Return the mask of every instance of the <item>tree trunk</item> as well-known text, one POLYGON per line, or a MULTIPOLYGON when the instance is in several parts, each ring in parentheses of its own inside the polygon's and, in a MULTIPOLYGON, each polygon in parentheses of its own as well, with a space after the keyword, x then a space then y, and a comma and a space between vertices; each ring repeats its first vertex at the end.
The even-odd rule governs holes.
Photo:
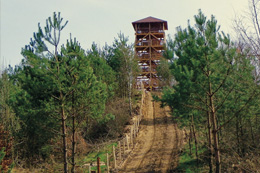
MULTIPOLYGON (((66 129, 66 118, 64 109, 64 105, 62 102, 61 106, 62 118, 62 130, 63 144, 64 164, 64 172, 67 173, 68 171, 67 156, 67 149, 66 134, 67 136, 66 132, 67 134, 66 129)), ((62 98, 62 93, 61 96, 62 98)))
POLYGON ((242 122, 242 118, 240 114, 239 118, 240 116, 239 120, 240 118, 240 127, 241 141, 241 153, 243 158, 245 155, 245 149, 246 151, 245 147, 245 143, 244 138, 245 140, 244 133, 242 122))
POLYGON ((255 121, 255 126, 258 127, 257 130, 258 132, 260 125, 259 127, 258 120, 258 114, 254 115, 256 116, 255 121))
POLYGON ((209 160, 209 173, 212 173, 213 171, 213 162, 212 164, 213 158, 212 160, 213 154, 212 142, 211 127, 210 114, 208 110, 207 113, 207 119, 208 127, 207 125, 208 131, 208 144, 209 160))
POLYGON ((251 120, 251 118, 247 121, 249 121, 250 129, 252 141, 254 146, 255 146, 255 139, 254 135, 253 128, 251 120))
POLYGON ((212 113, 212 118, 213 130, 212 130, 214 145, 215 154, 216 168, 216 173, 220 173, 221 171, 221 166, 220 155, 219 146, 217 127, 216 119, 216 115, 214 111, 212 113))
POLYGON ((236 130, 237 144, 237 152, 240 156, 241 153, 240 152, 240 140, 239 136, 240 138, 239 133, 239 125, 238 114, 236 117, 236 130))
POLYGON ((190 128, 189 141, 189 145, 190 155, 192 155, 192 149, 191 145, 192 137, 192 129, 190 124, 190 128))
POLYGON ((76 146, 75 131, 76 133, 75 124, 75 112, 74 108, 75 110, 74 103, 75 105, 74 96, 74 92, 72 95, 72 115, 73 113, 72 118, 72 165, 71 172, 74 173, 75 171, 75 167, 76 165, 75 160, 76 146))
POLYGON ((192 127, 194 139, 195 145, 195 150, 196 154, 195 152, 196 156, 197 166, 199 165, 198 154, 198 148, 196 134, 194 125, 193 114, 192 117, 192 127))
POLYGON ((211 89, 211 84, 209 81, 209 97, 210 101, 211 115, 212 126, 213 126, 212 132, 214 145, 215 157, 216 167, 216 171, 214 172, 219 173, 221 172, 221 166, 220 153, 219 148, 218 133, 217 128, 218 130, 217 124, 217 120, 216 116, 215 107, 213 99, 212 88, 211 89))
MULTIPOLYGON (((129 107, 130 115, 132 115, 132 107, 131 94, 132 96, 131 91, 131 79, 129 82, 129 89, 128 93, 129 101, 129 107)), ((130 78, 131 78, 131 77, 130 76, 130 78)))

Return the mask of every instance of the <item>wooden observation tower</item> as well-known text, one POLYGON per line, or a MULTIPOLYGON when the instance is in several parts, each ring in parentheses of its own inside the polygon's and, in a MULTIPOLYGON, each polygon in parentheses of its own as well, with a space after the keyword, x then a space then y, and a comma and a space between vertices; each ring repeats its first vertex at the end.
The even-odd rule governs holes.
POLYGON ((156 69, 160 61, 160 57, 161 57, 164 50, 165 38, 165 30, 168 30, 167 21, 166 21, 152 17, 148 17, 131 23, 135 30, 135 51, 137 55, 138 59, 139 66, 141 67, 141 72, 137 79, 137 87, 138 89, 141 85, 142 82, 145 89, 149 90, 155 90, 159 88, 159 78, 156 69))

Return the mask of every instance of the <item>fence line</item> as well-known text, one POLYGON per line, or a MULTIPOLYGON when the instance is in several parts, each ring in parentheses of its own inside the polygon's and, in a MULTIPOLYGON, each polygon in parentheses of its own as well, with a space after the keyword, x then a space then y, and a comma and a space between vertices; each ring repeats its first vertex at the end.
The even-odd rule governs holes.
POLYGON ((115 170, 123 165, 124 162, 129 154, 133 149, 135 144, 135 138, 136 138, 139 131, 140 123, 141 119, 142 121, 143 113, 144 99, 146 95, 146 93, 144 89, 142 89, 140 108, 138 115, 132 118, 133 124, 128 128, 130 128, 130 132, 124 134, 124 136, 120 141, 119 139, 117 147, 115 147, 115 153, 113 156, 113 163, 114 161, 113 168, 111 169, 115 170))
MULTIPOLYGON (((113 150, 110 156, 107 152, 107 160, 106 164, 107 168, 107 173, 108 173, 113 170, 116 170, 123 165, 124 162, 129 154, 133 149, 135 144, 135 140, 133 140, 137 137, 138 131, 139 133, 140 121, 142 120, 143 114, 144 99, 146 95, 146 93, 145 89, 142 89, 141 92, 141 98, 140 109, 138 115, 134 116, 132 120, 133 122, 133 124, 129 126, 130 132, 125 133, 123 138, 122 138, 118 141, 117 142, 118 145, 116 146, 117 147, 113 146, 113 150)), ((89 173, 91 173, 91 166, 89 166, 89 173)))

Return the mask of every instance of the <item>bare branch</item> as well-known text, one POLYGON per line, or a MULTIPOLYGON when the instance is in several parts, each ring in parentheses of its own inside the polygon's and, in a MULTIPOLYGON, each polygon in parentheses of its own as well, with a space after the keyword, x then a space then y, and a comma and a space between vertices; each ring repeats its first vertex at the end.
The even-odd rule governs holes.
POLYGON ((254 97, 256 93, 256 90, 259 88, 256 88, 251 95, 244 105, 236 112, 235 112, 231 118, 225 122, 220 126, 218 128, 216 131, 218 131, 225 126, 232 120, 242 111, 244 110, 244 108, 249 104, 247 103, 251 103, 250 102, 254 97))

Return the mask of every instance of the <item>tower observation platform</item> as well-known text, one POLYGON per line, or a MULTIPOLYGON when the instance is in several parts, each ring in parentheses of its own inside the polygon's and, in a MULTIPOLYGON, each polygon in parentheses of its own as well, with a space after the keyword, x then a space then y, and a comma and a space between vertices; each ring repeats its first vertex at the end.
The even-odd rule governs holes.
POLYGON ((149 90, 157 90, 159 87, 159 78, 156 69, 160 62, 161 57, 165 47, 165 30, 168 30, 167 21, 166 21, 152 17, 148 17, 137 21, 132 22, 135 32, 135 51, 138 59, 138 63, 141 69, 141 71, 137 79, 137 87, 138 89, 141 85, 142 82, 145 89, 149 90))

